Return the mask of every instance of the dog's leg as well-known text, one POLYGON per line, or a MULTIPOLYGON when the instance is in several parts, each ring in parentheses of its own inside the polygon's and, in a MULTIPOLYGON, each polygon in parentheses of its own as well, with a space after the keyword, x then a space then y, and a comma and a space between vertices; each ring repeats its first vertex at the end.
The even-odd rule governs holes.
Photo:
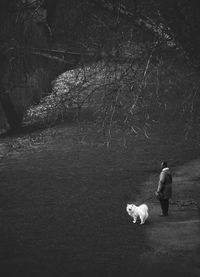
POLYGON ((133 216, 133 223, 136 223, 137 221, 137 217, 133 216))
POLYGON ((140 222, 141 220, 140 224, 144 224, 145 223, 145 219, 141 217, 140 218, 140 222))

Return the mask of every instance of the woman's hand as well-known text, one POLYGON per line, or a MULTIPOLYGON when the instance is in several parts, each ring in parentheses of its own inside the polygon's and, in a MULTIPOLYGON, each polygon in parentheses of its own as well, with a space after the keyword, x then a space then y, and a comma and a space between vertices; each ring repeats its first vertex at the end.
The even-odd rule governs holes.
POLYGON ((160 192, 156 191, 155 194, 156 198, 159 199, 161 198, 161 196, 160 192))

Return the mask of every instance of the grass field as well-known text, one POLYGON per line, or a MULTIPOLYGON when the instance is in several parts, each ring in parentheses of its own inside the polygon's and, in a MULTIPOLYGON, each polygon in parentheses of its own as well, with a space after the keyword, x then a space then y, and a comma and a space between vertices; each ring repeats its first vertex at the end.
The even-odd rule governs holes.
MULTIPOLYGON (((150 140, 143 136, 138 136, 128 142, 127 147, 114 143, 108 148, 95 137, 88 138, 77 129, 73 124, 63 123, 46 130, 1 139, 1 143, 14 145, 7 156, 1 159, 1 181, 0 196, 1 200, 0 215, 1 222, 0 235, 0 252, 1 266, 0 270, 2 276, 95 276, 157 276, 198 276, 199 270, 199 236, 198 209, 192 210, 193 204, 187 206, 181 211, 181 206, 176 204, 180 200, 179 196, 185 201, 192 199, 199 193, 199 186, 187 187, 188 182, 185 178, 185 186, 179 189, 175 188, 175 204, 171 208, 172 216, 165 222, 158 217, 159 207, 155 200, 149 201, 150 211, 150 219, 145 226, 133 225, 125 209, 127 201, 141 201, 153 193, 156 188, 161 159, 168 159, 172 172, 176 175, 175 184, 184 176, 183 172, 176 176, 177 166, 181 167, 189 161, 199 157, 199 147, 198 142, 184 141, 178 128, 166 122, 152 130, 150 140), (187 192, 190 187, 191 195, 190 199, 187 192)), ((187 176, 187 165, 184 169, 187 176)))

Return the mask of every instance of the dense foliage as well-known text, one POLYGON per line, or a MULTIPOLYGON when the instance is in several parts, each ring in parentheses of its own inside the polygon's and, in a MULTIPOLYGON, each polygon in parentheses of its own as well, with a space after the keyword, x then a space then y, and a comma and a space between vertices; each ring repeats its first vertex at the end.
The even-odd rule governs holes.
POLYGON ((40 101, 49 88, 47 84, 48 76, 53 77, 64 71, 65 66, 78 68, 60 76, 57 80, 51 95, 44 98, 37 108, 30 108, 26 115, 43 118, 57 118, 71 108, 79 108, 89 106, 94 107, 98 115, 98 122, 107 133, 108 137, 112 136, 112 131, 121 129, 126 134, 135 134, 142 129, 147 137, 147 127, 158 119, 158 114, 185 117, 187 122, 186 129, 191 130, 191 126, 198 126, 198 93, 199 85, 198 81, 199 67, 199 6, 198 1, 169 1, 146 0, 138 1, 122 0, 118 1, 106 0, 71 1, 67 0, 51 1, 16 0, 14 1, 1 1, 1 28, 0 33, 1 47, 0 52, 1 66, 1 86, 3 90, 9 91, 15 106, 21 111, 20 119, 29 106, 40 101), (24 93, 22 86, 26 88, 24 93), (31 86, 32 90, 26 89, 31 86))

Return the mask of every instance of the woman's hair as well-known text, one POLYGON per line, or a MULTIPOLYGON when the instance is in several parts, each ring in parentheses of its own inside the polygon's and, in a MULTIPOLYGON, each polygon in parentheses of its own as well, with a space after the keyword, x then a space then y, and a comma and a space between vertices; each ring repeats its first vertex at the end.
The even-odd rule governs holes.
POLYGON ((166 161, 162 161, 164 162, 161 162, 161 166, 162 168, 166 168, 168 166, 166 161))

